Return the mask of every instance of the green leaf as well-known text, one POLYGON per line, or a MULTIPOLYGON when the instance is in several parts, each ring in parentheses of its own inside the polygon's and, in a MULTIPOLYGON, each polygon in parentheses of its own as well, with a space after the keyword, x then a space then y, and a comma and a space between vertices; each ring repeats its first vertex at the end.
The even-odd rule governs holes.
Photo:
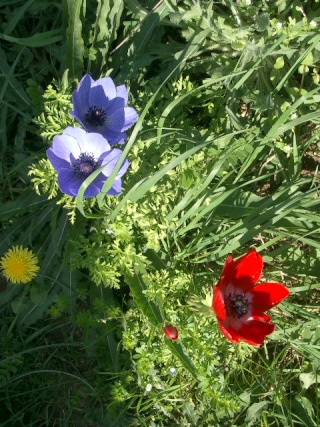
POLYGON ((38 306, 43 304, 46 302, 48 294, 48 284, 33 284, 31 287, 30 292, 30 296, 31 300, 34 304, 38 306))
POLYGON ((19 307, 17 304, 16 308, 18 308, 17 317, 17 324, 27 326, 33 324, 42 317, 45 316, 44 315, 55 300, 60 286, 56 280, 50 287, 50 283, 47 279, 46 282, 42 285, 43 287, 36 289, 36 284, 33 291, 32 298, 25 299, 19 307), (46 299, 45 296, 45 284, 47 286, 46 299), (33 297, 34 298, 36 302, 33 301, 33 297))
POLYGON ((182 154, 170 162, 159 171, 146 180, 142 180, 133 187, 125 196, 120 202, 109 217, 112 221, 117 215, 125 204, 128 199, 134 202, 138 200, 147 192, 163 177, 171 170, 181 163, 182 161, 195 153, 205 146, 209 144, 209 142, 204 142, 182 154))
MULTIPOLYGON (((11 307, 13 312, 17 315, 23 312, 26 308, 28 303, 27 299, 26 294, 24 291, 23 293, 15 298, 11 303, 11 307)), ((18 286, 20 286, 19 284, 18 286)))
POLYGON ((15 215, 22 215, 22 214, 42 207, 48 203, 46 197, 37 195, 31 187, 26 187, 21 193, 18 197, 16 197, 14 201, 9 201, 0 205, 0 213, 2 221, 15 215))
POLYGON ((171 352, 175 355, 186 369, 190 372, 193 377, 197 379, 198 375, 197 370, 187 353, 185 349, 181 343, 176 341, 172 341, 168 339, 166 339, 166 345, 170 348, 171 352))
POLYGON ((65 65, 65 69, 68 68, 72 78, 77 78, 81 77, 84 73, 83 59, 84 53, 84 42, 82 36, 82 16, 81 11, 83 7, 83 0, 65 0, 66 7, 68 19, 68 26, 66 30, 66 44, 65 65))
POLYGON ((197 174, 196 170, 192 169, 187 169, 182 172, 179 184, 179 186, 185 190, 189 189, 196 180, 197 176, 197 174))
POLYGON ((0 70, 2 75, 5 79, 5 81, 2 85, 0 96, 0 104, 3 101, 6 90, 8 86, 13 90, 13 93, 18 97, 17 102, 21 103, 22 100, 24 104, 29 106, 31 103, 30 99, 24 89, 20 81, 14 77, 14 72, 16 65, 17 65, 21 55, 23 52, 23 48, 19 53, 15 59, 14 63, 10 67, 6 60, 6 56, 5 51, 0 48, 0 70))
POLYGON ((123 8, 123 0, 112 0, 106 1, 102 0, 98 0, 98 4, 96 16, 95 31, 96 38, 92 45, 99 52, 99 56, 97 60, 99 67, 98 66, 100 74, 107 63, 108 53, 113 42, 116 38, 118 29, 120 25, 123 8))
POLYGON ((48 31, 42 33, 36 34, 30 37, 24 38, 20 38, 12 37, 2 33, 0 33, 0 38, 13 43, 33 48, 46 46, 52 44, 59 42, 63 40, 63 36, 60 29, 48 31))
POLYGON ((268 407, 269 403, 268 401, 264 400, 253 404, 248 408, 246 417, 246 421, 253 421, 257 419, 260 413, 268 407))
POLYGON ((256 17, 256 24, 258 31, 265 31, 268 27, 270 23, 270 20, 268 15, 266 14, 258 14, 256 17))
POLYGON ((307 55, 302 61, 301 64, 302 64, 306 66, 312 66, 314 64, 314 60, 313 55, 311 50, 307 55))
POLYGON ((35 1, 36 0, 28 0, 18 9, 17 7, 12 18, 6 25, 5 28, 5 34, 7 35, 13 32, 19 22, 24 16, 27 10, 35 1))
MULTIPOLYGON (((160 308, 155 304, 147 299, 144 292, 146 288, 140 275, 136 275, 134 276, 126 276, 126 280, 130 287, 130 290, 133 297, 139 308, 143 313, 149 320, 152 325, 157 326, 162 325, 165 320, 160 308)), ((166 343, 172 352, 180 361, 185 368, 196 378, 198 377, 196 369, 186 352, 181 343, 171 341, 166 339, 166 343)))
POLYGON ((299 378, 302 384, 302 388, 306 390, 307 389, 313 384, 317 383, 317 377, 315 373, 316 372, 310 372, 308 373, 301 373, 299 376, 299 378))
POLYGON ((288 82, 290 76, 296 71, 303 61, 315 47, 319 42, 320 40, 320 36, 316 34, 310 41, 309 47, 304 51, 290 68, 283 78, 282 79, 278 84, 276 88, 276 91, 280 91, 283 86, 288 82))
POLYGON ((316 424, 314 417, 314 412, 310 400, 305 397, 303 397, 297 396, 297 397, 293 399, 291 406, 291 415, 296 419, 298 419, 298 423, 306 427, 315 427, 319 424, 316 424))
POLYGON ((133 297, 139 308, 143 313, 149 320, 152 325, 156 326, 164 322, 164 318, 159 308, 153 302, 148 300, 144 292, 146 288, 143 281, 141 276, 137 274, 133 276, 126 275, 126 282, 129 284, 131 293, 133 297))
POLYGON ((274 66, 275 69, 280 69, 284 67, 284 58, 285 57, 281 56, 277 58, 275 63, 274 66))

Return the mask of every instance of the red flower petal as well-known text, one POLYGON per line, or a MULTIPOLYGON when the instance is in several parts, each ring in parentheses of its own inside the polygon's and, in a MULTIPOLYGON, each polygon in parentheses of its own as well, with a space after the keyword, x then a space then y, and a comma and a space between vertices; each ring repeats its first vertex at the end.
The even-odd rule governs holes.
POLYGON ((213 297, 212 306, 215 313, 217 317, 220 321, 224 321, 226 317, 226 311, 224 301, 223 294, 220 289, 219 286, 215 286, 213 290, 213 297))
POLYGON ((220 322, 218 322, 218 325, 221 331, 226 338, 230 341, 234 343, 239 343, 239 339, 240 339, 239 335, 232 327, 228 326, 227 328, 220 322))
POLYGON ((249 344, 254 346, 261 345, 264 341, 265 337, 270 334, 276 329, 276 325, 268 322, 257 320, 251 320, 244 323, 238 332, 240 339, 244 340, 249 344))
POLYGON ((285 298, 289 295, 290 291, 286 287, 281 284, 277 283, 264 283, 258 285, 253 288, 251 292, 253 296, 252 304, 255 310, 263 312, 271 308, 279 303, 285 298))
POLYGON ((280 302, 289 295, 289 290, 281 284, 277 283, 266 283, 255 285, 261 276, 263 265, 263 261, 261 256, 255 249, 251 249, 247 254, 234 261, 231 255, 228 256, 224 266, 218 283, 213 289, 213 294, 212 307, 218 319, 218 324, 221 331, 227 339, 234 343, 238 343, 240 339, 252 345, 256 346, 262 344, 266 336, 270 334, 275 330, 276 326, 270 322, 270 317, 263 313, 280 302), (244 320, 249 317, 234 318, 232 313, 228 316, 225 304, 225 297, 228 301, 238 294, 247 294, 251 312, 251 316, 249 320, 244 320))
POLYGON ((233 266, 234 272, 234 276, 232 280, 234 286, 239 286, 245 292, 249 290, 254 286, 261 276, 263 265, 263 261, 261 255, 257 253, 256 249, 251 249, 248 253, 240 258, 234 262, 233 266))
POLYGON ((221 276, 217 285, 218 286, 222 289, 229 284, 231 279, 234 275, 234 263, 233 259, 231 255, 228 255, 226 260, 222 271, 221 276))
POLYGON ((251 319, 259 321, 262 321, 268 323, 270 320, 270 316, 266 314, 259 311, 253 311, 251 318, 251 319))
POLYGON ((171 325, 166 325, 163 330, 168 339, 172 340, 176 340, 178 337, 178 329, 175 327, 171 325))

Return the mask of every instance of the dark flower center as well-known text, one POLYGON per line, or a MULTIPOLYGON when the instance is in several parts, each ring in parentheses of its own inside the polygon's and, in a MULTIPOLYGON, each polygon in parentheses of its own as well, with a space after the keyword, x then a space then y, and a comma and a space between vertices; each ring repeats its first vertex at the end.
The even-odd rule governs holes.
POLYGON ((233 293, 231 292, 224 298, 227 315, 238 319, 244 316, 248 313, 249 309, 249 299, 244 294, 235 292, 233 293))
POLYGON ((97 169, 98 165, 94 158, 93 154, 83 153, 81 153, 79 157, 75 162, 73 165, 73 168, 77 178, 82 180, 83 181, 95 170, 97 169))
POLYGON ((85 122, 91 126, 95 127, 102 126, 103 126, 107 118, 106 111, 100 107, 94 106, 90 106, 85 115, 84 116, 85 122))

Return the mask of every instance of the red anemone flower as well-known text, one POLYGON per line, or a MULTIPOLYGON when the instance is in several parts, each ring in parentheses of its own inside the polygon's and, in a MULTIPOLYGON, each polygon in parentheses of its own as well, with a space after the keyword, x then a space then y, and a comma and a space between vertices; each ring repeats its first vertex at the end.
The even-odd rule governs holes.
POLYGON ((218 320, 218 324, 221 331, 227 339, 234 343, 238 343, 241 339, 249 344, 255 346, 262 344, 266 336, 270 334, 275 330, 276 326, 270 322, 270 317, 263 313, 279 303, 289 295, 289 290, 281 284, 277 283, 263 283, 256 285, 261 276, 263 265, 263 261, 261 255, 257 253, 255 249, 251 249, 247 254, 234 261, 230 254, 227 258, 218 283, 213 289, 213 297, 212 306, 218 320))
POLYGON ((168 325, 164 327, 164 332, 168 339, 172 340, 176 340, 178 337, 178 329, 175 327, 171 325, 168 325))

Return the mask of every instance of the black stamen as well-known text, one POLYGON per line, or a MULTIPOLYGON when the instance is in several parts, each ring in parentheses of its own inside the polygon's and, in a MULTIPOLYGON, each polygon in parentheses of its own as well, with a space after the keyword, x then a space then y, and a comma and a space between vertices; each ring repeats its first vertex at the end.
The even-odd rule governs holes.
POLYGON ((244 316, 248 313, 249 309, 249 300, 244 294, 240 293, 229 293, 225 298, 225 304, 227 315, 238 319, 244 316))
POLYGON ((94 158, 93 154, 83 153, 81 153, 79 157, 75 162, 73 165, 73 168, 77 178, 82 180, 83 181, 96 169, 98 165, 94 158))
POLYGON ((106 111, 100 107, 94 106, 90 106, 87 112, 84 116, 85 122, 89 125, 94 127, 103 126, 107 118, 106 113, 106 111))

